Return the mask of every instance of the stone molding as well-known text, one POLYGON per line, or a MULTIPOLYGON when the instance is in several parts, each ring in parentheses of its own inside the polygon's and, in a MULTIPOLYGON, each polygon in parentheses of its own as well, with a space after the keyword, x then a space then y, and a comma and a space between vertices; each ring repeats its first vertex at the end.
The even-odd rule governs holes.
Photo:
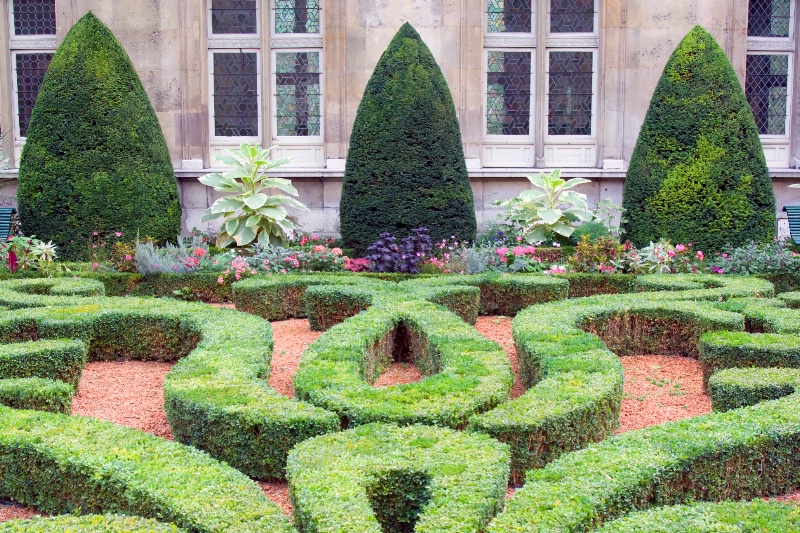
POLYGON ((221 38, 217 37, 209 37, 208 42, 208 48, 213 49, 219 48, 222 49, 261 49, 261 38, 257 36, 249 36, 247 37, 221 38))
POLYGON ((323 48, 323 39, 320 35, 319 37, 304 37, 298 38, 292 37, 272 38, 270 42, 271 48, 323 48))
POLYGON ((536 48, 536 38, 533 36, 519 37, 515 37, 495 35, 496 36, 486 36, 484 39, 484 47, 491 48, 536 48))
POLYGON ((794 43, 791 41, 777 41, 755 40, 749 39, 747 45, 748 51, 763 51, 786 52, 793 52, 795 47, 794 43))
POLYGON ((599 48, 599 37, 576 37, 570 38, 550 37, 546 39, 546 46, 549 48, 599 48))
POLYGON ((25 39, 12 38, 10 45, 10 49, 15 51, 22 50, 55 50, 57 46, 56 36, 53 36, 49 38, 25 39))

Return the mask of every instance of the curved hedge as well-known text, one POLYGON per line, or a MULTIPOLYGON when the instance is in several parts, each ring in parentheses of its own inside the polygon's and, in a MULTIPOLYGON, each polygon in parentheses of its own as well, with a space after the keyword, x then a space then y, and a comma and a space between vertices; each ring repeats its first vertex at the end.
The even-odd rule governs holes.
MULTIPOLYGON (((178 441, 195 446, 257 478, 280 478, 284 476, 286 455, 295 444, 310 437, 338 430, 340 422, 335 414, 283 396, 267 386, 272 349, 272 331, 269 323, 259 318, 234 311, 211 308, 203 304, 129 298, 105 298, 40 294, 94 293, 100 282, 88 280, 55 279, 0 282, 0 305, 13 309, 14 313, 0 314, 0 342, 17 342, 35 339, 79 338, 86 344, 88 360, 128 358, 147 360, 180 361, 167 376, 165 383, 165 408, 172 431, 178 441)), ((34 394, 36 382, 22 383, 28 395, 34 394)), ((56 401, 54 392, 48 396, 48 401, 56 401)))
POLYGON ((129 239, 139 234, 161 240, 173 239, 180 232, 181 210, 171 158, 156 115, 134 67, 122 46, 107 27, 90 12, 81 18, 68 33, 54 55, 37 97, 20 163, 18 196, 20 215, 26 233, 58 243, 60 253, 65 259, 89 255, 89 241, 94 231, 103 234, 120 231, 129 239))
POLYGON ((508 475, 508 451, 506 446, 484 436, 425 426, 400 427, 383 424, 371 424, 344 432, 311 439, 299 445, 291 452, 287 468, 292 502, 295 507, 296 524, 301 531, 328 532, 392 532, 413 531, 421 533, 448 532, 483 532, 487 523, 503 506, 508 475))
POLYGON ((671 533, 682 531, 694 533, 751 532, 764 532, 773 531, 785 533, 800 533, 800 511, 795 507, 780 503, 770 503, 756 500, 749 502, 728 502, 712 504, 704 503, 691 505, 671 506, 633 514, 629 516, 615 521, 599 529, 597 533, 671 533))
POLYGON ((17 520, 0 524, 0 533, 53 533, 60 532, 69 533, 79 531, 83 533, 184 533, 185 531, 172 524, 165 524, 142 518, 117 515, 91 515, 82 517, 64 516, 52 518, 39 518, 28 520, 17 520))
POLYGON ((457 114, 447 82, 429 49, 411 25, 406 22, 398 31, 378 62, 364 92, 355 120, 350 140, 340 204, 341 233, 346 246, 362 253, 385 231, 403 239, 418 227, 427 227, 434 242, 455 237, 458 241, 475 239, 476 222, 472 191, 466 166, 457 114))
POLYGON ((278 507, 267 499, 256 484, 239 472, 195 449, 104 421, 33 411, 23 411, 0 407, 0 495, 48 513, 127 513, 177 524, 188 532, 197 533, 263 532, 290 533, 293 529, 278 507))
POLYGON ((329 330, 308 348, 302 357, 294 382, 297 398, 337 413, 342 419, 344 427, 374 422, 389 422, 403 425, 420 423, 457 428, 465 426, 470 415, 493 408, 505 400, 513 383, 513 378, 508 360, 499 344, 485 338, 455 315, 425 301, 402 301, 392 304, 376 305, 329 330), (413 359, 426 377, 419 382, 380 388, 370 386, 391 363, 397 351, 413 359))
POLYGON ((772 185, 752 111, 730 61, 712 36, 700 26, 695 26, 680 43, 670 58, 655 90, 632 156, 624 184, 623 206, 626 211, 626 221, 621 225, 627 239, 639 246, 663 239, 679 242, 693 242, 696 248, 707 252, 719 250, 726 245, 744 245, 747 241, 766 242, 773 239, 775 224, 775 201, 772 185))

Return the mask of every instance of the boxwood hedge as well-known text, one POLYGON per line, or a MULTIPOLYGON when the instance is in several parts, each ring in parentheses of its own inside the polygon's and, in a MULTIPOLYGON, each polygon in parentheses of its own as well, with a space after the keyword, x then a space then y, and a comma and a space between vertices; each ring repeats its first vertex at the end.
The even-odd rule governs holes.
POLYGON ((454 315, 429 302, 411 300, 376 305, 329 330, 308 348, 302 357, 294 382, 297 398, 335 412, 340 416, 345 427, 373 422, 390 422, 400 424, 422 423, 457 428, 465 426, 470 415, 490 409, 505 401, 513 381, 509 361, 498 344, 483 337, 474 329, 454 315), (420 382, 382 388, 370 386, 396 357, 412 357, 426 377, 420 382))
POLYGON ((669 506, 657 509, 636 513, 615 521, 599 529, 597 533, 672 533, 679 531, 695 533, 747 532, 762 532, 773 531, 785 533, 800 533, 800 510, 796 507, 778 503, 757 500, 748 502, 699 503, 692 505, 669 506))
POLYGON ((143 518, 118 515, 89 515, 84 517, 70 516, 63 516, 51 518, 39 518, 28 520, 17 520, 0 524, 0 533, 51 533, 62 532, 67 533, 80 531, 82 533, 182 533, 186 532, 173 524, 166 524, 143 518))
POLYGON ((350 533, 415 531, 420 533, 447 532, 483 532, 487 523, 503 506, 508 475, 508 451, 506 446, 482 435, 472 435, 447 429, 416 425, 401 427, 385 424, 371 424, 340 433, 314 438, 298 445, 290 454, 288 464, 291 500, 295 508, 295 522, 301 531, 350 533))
MULTIPOLYGON (((272 349, 272 331, 269 323, 257 317, 229 310, 211 308, 203 304, 148 299, 69 296, 51 296, 57 293, 95 294, 100 282, 88 280, 55 279, 46 281, 25 280, 0 283, 0 304, 15 309, 14 313, 0 314, 0 342, 16 342, 37 339, 77 338, 85 342, 89 360, 125 358, 172 361, 182 359, 167 376, 165 384, 165 411, 176 439, 204 450, 255 478, 283 478, 286 455, 295 444, 309 437, 340 429, 336 414, 282 396, 267 386, 272 349)), ((37 390, 31 382, 25 385, 29 397, 37 390)), ((48 396, 53 403, 57 391, 48 396)))
POLYGON ((292 531, 289 521, 276 506, 265 497, 257 485, 241 473, 193 448, 100 420, 0 407, 0 494, 20 503, 33 506, 46 513, 127 513, 175 524, 189 532, 199 533, 262 532, 287 533, 292 531))

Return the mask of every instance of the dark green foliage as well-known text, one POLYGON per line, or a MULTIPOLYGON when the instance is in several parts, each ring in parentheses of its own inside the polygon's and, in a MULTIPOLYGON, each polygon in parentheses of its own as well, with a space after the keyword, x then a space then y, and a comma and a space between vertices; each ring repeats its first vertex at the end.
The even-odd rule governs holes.
POLYGON ((704 380, 707 384, 710 377, 722 369, 734 368, 765 367, 800 368, 800 340, 795 334, 776 334, 772 333, 754 334, 742 332, 720 331, 706 334, 701 337, 699 348, 704 380))
POLYGON ((655 91, 632 157, 625 182, 623 206, 626 210, 625 237, 639 247, 663 238, 676 242, 693 242, 696 248, 708 252, 720 249, 727 244, 742 245, 748 241, 765 242, 773 239, 776 215, 773 190, 754 119, 743 90, 726 55, 709 33, 697 25, 681 42, 669 60, 655 91))
POLYGON ((89 12, 69 32, 53 58, 37 99, 20 165, 18 194, 20 214, 25 232, 56 243, 63 258, 75 258, 87 254, 89 238, 94 231, 105 233, 118 231, 131 238, 138 234, 161 240, 174 238, 180 231, 181 211, 173 168, 165 140, 153 108, 133 66, 124 49, 107 27, 89 12))
POLYGON ((367 86, 357 114, 350 140, 340 208, 341 230, 344 243, 362 253, 386 231, 400 238, 410 235, 414 228, 427 227, 434 241, 455 236, 459 241, 475 239, 476 223, 472 193, 466 168, 459 126, 453 101, 446 81, 432 54, 413 27, 406 23, 400 29, 379 61, 367 86))
POLYGON ((415 531, 421 533, 475 533, 484 531, 487 523, 503 507, 508 475, 508 447, 484 435, 477 435, 440 428, 415 425, 400 428, 389 424, 370 424, 347 431, 311 439, 298 445, 290 454, 287 468, 291 495, 295 510, 295 524, 300 531, 322 533, 390 533, 415 531))
POLYGON ((15 409, 24 409, 45 411, 57 413, 70 414, 72 401, 75 391, 71 384, 60 381, 38 378, 22 378, 18 379, 0 379, 0 405, 11 407, 15 409))

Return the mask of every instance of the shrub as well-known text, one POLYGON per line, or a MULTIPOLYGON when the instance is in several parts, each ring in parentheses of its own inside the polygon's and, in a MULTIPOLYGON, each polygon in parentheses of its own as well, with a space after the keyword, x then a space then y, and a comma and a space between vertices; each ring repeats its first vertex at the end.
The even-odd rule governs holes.
POLYGON ((18 194, 20 215, 27 232, 58 244, 65 258, 75 258, 85 253, 87 241, 94 231, 117 231, 132 235, 139 233, 160 240, 174 238, 180 231, 181 213, 175 176, 164 136, 148 97, 126 52, 107 27, 89 12, 69 32, 53 58, 37 98, 20 164, 18 194))
POLYGON ((623 246, 613 238, 609 237, 601 237, 593 239, 585 233, 578 243, 574 254, 569 257, 569 265, 573 271, 586 273, 613 272, 613 262, 619 260, 623 252, 623 246))
POLYGON ((185 531, 172 524, 166 524, 143 518, 118 515, 90 515, 81 517, 71 516, 65 516, 50 518, 39 518, 22 521, 18 520, 4 523, 0 523, 0 533, 71 533, 77 531, 84 533, 181 533, 185 531))
POLYGON ((446 429, 421 426, 399 427, 383 424, 372 424, 344 432, 308 440, 293 450, 288 463, 291 496, 295 509, 296 523, 300 530, 324 533, 343 532, 395 533, 415 531, 422 533, 467 533, 484 531, 486 524, 503 507, 508 473, 508 448, 485 436, 467 434, 446 429))
POLYGON ((626 237, 638 246, 663 239, 679 242, 693 242, 695 247, 710 252, 720 250, 725 244, 740 245, 748 241, 765 242, 773 238, 775 222, 775 201, 772 186, 752 112, 735 72, 724 52, 709 33, 698 25, 684 38, 670 58, 655 91, 632 156, 624 186, 624 206, 628 221, 622 225, 626 237))
POLYGON ((289 533, 293 531, 288 519, 260 490, 258 486, 235 469, 193 448, 164 440, 155 436, 107 422, 86 417, 75 417, 0 407, 0 494, 52 514, 119 512, 171 522, 191 533, 255 532, 289 533))
POLYGON ((365 90, 352 131, 340 206, 341 230, 345 245, 361 253, 384 232, 400 235, 408 234, 413 228, 426 227, 435 241, 455 236, 460 240, 471 240, 475 237, 476 223, 472 192, 466 168, 457 115, 447 83, 433 56, 416 31, 407 22, 400 29, 379 61, 365 90))

